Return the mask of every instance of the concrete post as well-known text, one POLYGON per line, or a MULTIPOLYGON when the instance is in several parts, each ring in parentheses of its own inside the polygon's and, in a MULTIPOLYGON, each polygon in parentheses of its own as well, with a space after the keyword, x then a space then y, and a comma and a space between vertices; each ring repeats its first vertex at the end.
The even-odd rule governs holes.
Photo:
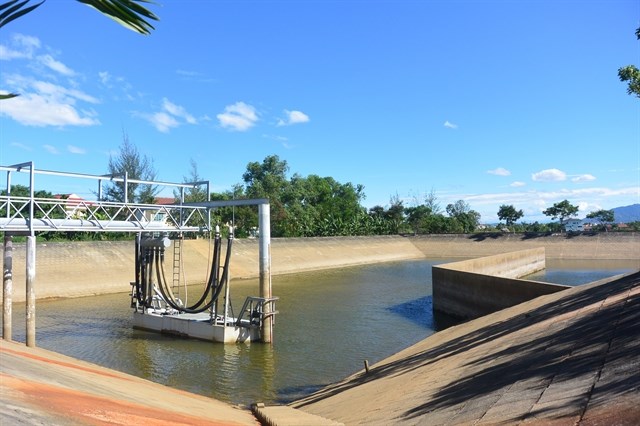
POLYGON ((26 345, 29 347, 36 347, 36 301, 34 283, 35 285, 36 265, 36 237, 32 235, 27 237, 26 252, 26 345))
POLYGON ((12 341, 12 296, 13 292, 12 281, 12 253, 13 249, 12 242, 12 236, 5 233, 4 238, 4 249, 3 272, 3 339, 6 341, 12 341))
MULTIPOLYGON (((259 269, 260 297, 265 298, 272 298, 270 242, 270 205, 266 203, 264 204, 259 204, 259 269)), ((273 317, 268 315, 263 323, 262 336, 262 341, 266 343, 271 343, 273 336, 273 317)), ((265 314, 271 313, 271 303, 265 305, 265 314)))

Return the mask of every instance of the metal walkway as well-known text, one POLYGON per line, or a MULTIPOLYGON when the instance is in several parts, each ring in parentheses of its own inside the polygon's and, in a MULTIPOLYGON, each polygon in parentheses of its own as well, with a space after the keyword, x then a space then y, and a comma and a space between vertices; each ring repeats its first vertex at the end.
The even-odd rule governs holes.
POLYGON ((110 232, 138 232, 142 231, 159 232, 207 231, 211 228, 208 213, 212 206, 206 203, 184 204, 184 190, 204 186, 209 195, 209 181, 186 183, 175 183, 129 179, 126 173, 120 176, 112 175, 94 175, 62 172, 36 169, 32 162, 9 166, 0 166, 0 171, 7 171, 5 194, 0 196, 0 231, 32 234, 39 231, 87 231, 110 232), (176 188, 180 190, 180 195, 174 204, 168 205, 105 201, 103 199, 102 185, 104 181, 114 183, 122 183, 124 191, 124 200, 128 199, 127 190, 131 184, 176 188), (97 181, 97 200, 87 200, 76 198, 36 198, 35 175, 52 175, 70 178, 97 181), (29 196, 15 196, 11 194, 11 178, 14 173, 29 173, 29 196))

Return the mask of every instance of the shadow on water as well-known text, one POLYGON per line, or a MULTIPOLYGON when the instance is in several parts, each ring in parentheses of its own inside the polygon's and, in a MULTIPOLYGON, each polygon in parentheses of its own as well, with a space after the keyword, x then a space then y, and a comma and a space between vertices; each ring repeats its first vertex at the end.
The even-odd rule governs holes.
POLYGON ((393 313, 411 321, 416 324, 424 327, 428 329, 434 329, 434 322, 432 313, 433 309, 433 297, 431 295, 398 304, 388 307, 387 310, 393 313))

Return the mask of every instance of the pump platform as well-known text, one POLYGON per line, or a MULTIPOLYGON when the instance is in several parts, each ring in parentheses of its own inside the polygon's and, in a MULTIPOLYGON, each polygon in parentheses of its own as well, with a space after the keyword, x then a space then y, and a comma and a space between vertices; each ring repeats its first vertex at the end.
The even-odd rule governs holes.
POLYGON ((167 314, 166 310, 148 309, 144 312, 133 312, 133 328, 159 332, 178 336, 223 343, 234 343, 238 342, 245 343, 262 340, 259 325, 251 324, 249 320, 242 320, 239 326, 237 319, 228 318, 226 324, 223 317, 219 316, 213 321, 209 313, 179 313, 167 314))

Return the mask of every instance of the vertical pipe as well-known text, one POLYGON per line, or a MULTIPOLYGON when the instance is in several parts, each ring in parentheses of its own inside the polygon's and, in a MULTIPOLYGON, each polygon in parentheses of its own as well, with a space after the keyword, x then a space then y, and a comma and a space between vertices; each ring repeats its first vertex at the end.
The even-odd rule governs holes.
POLYGON ((6 190, 7 198, 7 202, 6 217, 10 219, 11 210, 10 206, 11 206, 10 198, 11 194, 11 172, 7 171, 7 185, 6 190))
MULTIPOLYGON (((34 187, 35 183, 35 172, 33 163, 31 163, 30 168, 30 196, 29 219, 29 224, 30 236, 34 236, 34 222, 33 224, 35 213, 35 204, 34 195, 35 191, 34 187)), ((34 267, 35 269, 35 264, 34 267)))
MULTIPOLYGON (((259 204, 259 269, 260 297, 265 298, 272 298, 270 242, 270 207, 269 203, 259 204)), ((272 343, 273 333, 273 317, 268 315, 263 323, 262 336, 263 343, 272 343)), ((265 314, 269 314, 272 308, 271 303, 265 304, 265 314)))
POLYGON ((27 237, 26 254, 26 345, 29 347, 36 347, 36 308, 35 287, 34 289, 36 270, 36 238, 33 234, 27 237))
POLYGON ((124 174, 124 203, 127 204, 128 202, 128 172, 125 171, 124 174))
POLYGON ((12 295, 13 291, 12 282, 12 254, 13 250, 12 241, 12 236, 6 233, 4 234, 4 249, 3 272, 3 339, 6 341, 12 341, 12 295))

